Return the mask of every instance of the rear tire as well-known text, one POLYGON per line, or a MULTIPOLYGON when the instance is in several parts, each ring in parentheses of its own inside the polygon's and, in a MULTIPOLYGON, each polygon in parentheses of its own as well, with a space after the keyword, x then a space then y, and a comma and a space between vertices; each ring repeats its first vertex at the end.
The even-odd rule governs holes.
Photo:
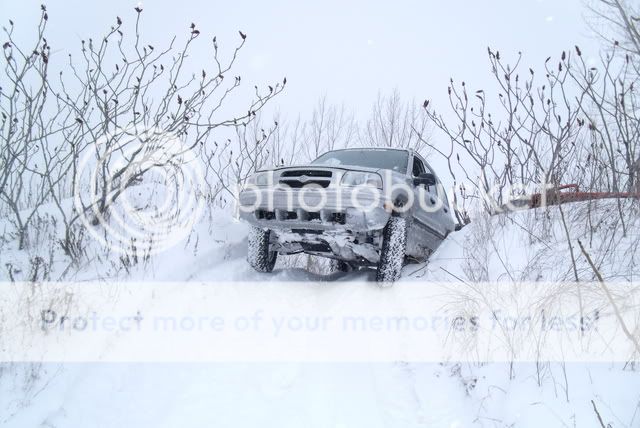
POLYGON ((272 272, 275 265, 278 253, 275 251, 270 251, 270 230, 266 230, 258 227, 252 226, 248 238, 248 252, 247 261, 256 271, 264 273, 272 272))
POLYGON ((376 279, 379 283, 390 285, 394 282, 400 279, 406 251, 407 235, 407 222, 405 218, 399 217, 391 217, 388 222, 383 232, 383 240, 380 258, 377 269, 376 279))

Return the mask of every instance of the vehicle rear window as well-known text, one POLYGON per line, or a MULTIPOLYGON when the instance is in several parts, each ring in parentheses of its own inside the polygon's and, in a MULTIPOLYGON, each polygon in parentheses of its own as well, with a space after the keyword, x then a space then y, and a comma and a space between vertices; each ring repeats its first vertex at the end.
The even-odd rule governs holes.
POLYGON ((311 163, 315 165, 334 166, 351 166, 393 170, 402 174, 406 173, 408 161, 408 152, 400 150, 339 150, 328 152, 322 155, 311 163))

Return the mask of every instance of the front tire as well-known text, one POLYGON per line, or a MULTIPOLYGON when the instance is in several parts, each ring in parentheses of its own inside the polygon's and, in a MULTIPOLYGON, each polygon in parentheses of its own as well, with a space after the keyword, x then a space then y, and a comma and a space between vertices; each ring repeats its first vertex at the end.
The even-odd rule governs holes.
POLYGON ((377 269, 376 280, 381 283, 391 284, 400 279, 402 267, 403 267, 406 250, 407 236, 407 222, 405 218, 399 217, 391 217, 388 222, 383 232, 383 240, 379 263, 377 269))
POLYGON ((247 262, 258 272, 267 273, 272 272, 275 265, 278 253, 275 251, 270 251, 270 230, 266 230, 258 227, 252 226, 248 238, 248 251, 247 262))

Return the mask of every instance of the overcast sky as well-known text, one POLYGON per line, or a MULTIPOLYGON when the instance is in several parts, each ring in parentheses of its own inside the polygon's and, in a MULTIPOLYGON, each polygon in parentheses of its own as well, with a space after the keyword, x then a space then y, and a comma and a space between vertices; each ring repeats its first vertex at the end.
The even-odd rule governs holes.
MULTIPOLYGON (((160 46, 167 43, 172 35, 187 36, 190 23, 195 22, 203 34, 192 58, 195 70, 211 67, 210 40, 216 34, 223 52, 229 52, 239 40, 238 29, 248 34, 247 43, 235 73, 242 75, 248 90, 256 83, 264 86, 287 76, 287 89, 272 105, 288 116, 308 115, 317 99, 325 93, 332 102, 345 104, 361 118, 367 115, 378 92, 388 93, 397 87, 403 97, 421 102, 430 97, 433 106, 446 108, 446 89, 450 78, 466 81, 471 89, 488 87, 487 46, 499 49, 505 58, 514 58, 519 50, 524 54, 523 66, 539 69, 546 57, 579 44, 586 55, 597 55, 599 41, 590 35, 585 19, 586 10, 581 0, 389 1, 248 1, 162 0, 144 2, 142 33, 144 42, 160 46)), ((132 25, 136 15, 132 8, 139 3, 130 1, 88 2, 84 0, 63 0, 47 2, 50 19, 48 39, 61 64, 69 51, 78 52, 80 39, 96 38, 115 23, 115 16, 119 15, 126 25, 132 25)), ((15 21, 19 39, 23 40, 39 17, 39 2, 0 0, 2 21, 10 17, 15 21)))

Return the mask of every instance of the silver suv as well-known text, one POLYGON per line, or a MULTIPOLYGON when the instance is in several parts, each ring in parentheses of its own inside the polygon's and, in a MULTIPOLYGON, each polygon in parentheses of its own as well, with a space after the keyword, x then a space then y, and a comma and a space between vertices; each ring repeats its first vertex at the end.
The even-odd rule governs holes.
POLYGON ((408 259, 425 260, 455 228, 446 194, 439 180, 427 162, 414 150, 360 148, 331 151, 322 155, 308 165, 293 167, 280 167, 256 173, 245 182, 239 195, 240 218, 252 224, 248 245, 248 263, 259 272, 272 272, 278 255, 304 253, 331 258, 333 270, 347 271, 364 266, 377 266, 377 281, 389 283, 399 279, 403 265, 408 259))

